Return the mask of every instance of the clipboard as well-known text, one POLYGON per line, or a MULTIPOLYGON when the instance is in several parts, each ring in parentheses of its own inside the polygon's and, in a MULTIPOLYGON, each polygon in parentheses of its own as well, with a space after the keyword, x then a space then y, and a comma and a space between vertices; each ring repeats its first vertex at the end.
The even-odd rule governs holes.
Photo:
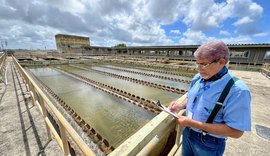
MULTIPOLYGON (((168 113, 174 117, 178 119, 179 117, 177 113, 172 112, 165 106, 161 104, 159 100, 156 102, 155 103, 159 108, 167 113, 168 113)), ((153 100, 152 99, 152 101, 153 101, 153 100)))

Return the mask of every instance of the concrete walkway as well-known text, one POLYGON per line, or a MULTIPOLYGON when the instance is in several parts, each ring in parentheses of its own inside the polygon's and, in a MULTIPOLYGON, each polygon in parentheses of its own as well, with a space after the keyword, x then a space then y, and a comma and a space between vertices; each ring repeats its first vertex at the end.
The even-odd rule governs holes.
POLYGON ((238 139, 234 139, 230 138, 227 141, 227 145, 226 150, 224 155, 229 156, 243 156, 241 155, 249 156, 253 156, 257 155, 262 156, 270 156, 270 140, 265 139, 257 135, 255 126, 258 125, 264 126, 268 128, 268 132, 270 133, 270 80, 259 72, 240 71, 232 70, 233 74, 244 81, 248 86, 251 92, 252 100, 252 132, 246 132, 242 137, 238 139))
POLYGON ((8 57, 6 66, 7 70, 7 85, 1 81, 0 88, 0 115, 1 113, 0 122, 0 156, 30 156, 43 155, 41 156, 50 155, 59 156, 63 154, 59 147, 57 143, 54 139, 48 140, 47 132, 44 121, 41 114, 36 106, 32 106, 32 104, 29 100, 29 96, 26 91, 26 88, 18 74, 12 66, 12 59, 8 57))

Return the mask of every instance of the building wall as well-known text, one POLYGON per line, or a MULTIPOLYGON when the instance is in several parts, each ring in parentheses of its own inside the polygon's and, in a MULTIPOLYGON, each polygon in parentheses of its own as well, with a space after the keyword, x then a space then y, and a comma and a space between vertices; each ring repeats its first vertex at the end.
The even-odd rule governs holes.
POLYGON ((75 51, 81 53, 82 51, 83 50, 78 50, 78 48, 81 49, 86 46, 90 46, 90 41, 89 37, 76 36, 72 35, 58 34, 56 36, 55 34, 56 46, 58 51, 64 53, 70 53, 74 52, 73 48, 74 49, 76 49, 75 51))

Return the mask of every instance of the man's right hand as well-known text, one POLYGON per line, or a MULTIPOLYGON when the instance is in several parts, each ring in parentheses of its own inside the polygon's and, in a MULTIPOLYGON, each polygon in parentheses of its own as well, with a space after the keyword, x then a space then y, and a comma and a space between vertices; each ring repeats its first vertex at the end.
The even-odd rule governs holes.
POLYGON ((169 107, 168 107, 170 111, 175 112, 179 112, 182 108, 179 103, 175 102, 177 101, 172 101, 169 105, 169 107))

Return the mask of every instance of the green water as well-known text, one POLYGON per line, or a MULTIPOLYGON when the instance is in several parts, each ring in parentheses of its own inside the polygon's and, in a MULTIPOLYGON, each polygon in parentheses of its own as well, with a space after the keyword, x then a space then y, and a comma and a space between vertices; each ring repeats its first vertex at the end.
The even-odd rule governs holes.
POLYGON ((111 73, 115 73, 119 75, 130 77, 146 81, 151 82, 158 83, 156 84, 161 84, 177 88, 184 89, 189 87, 189 84, 185 83, 177 82, 163 79, 152 77, 147 76, 143 75, 139 75, 134 73, 130 73, 122 71, 106 68, 105 68, 101 66, 94 66, 96 67, 92 67, 92 69, 103 71, 111 73))
MULTIPOLYGON (((152 99, 156 101, 159 100, 165 105, 167 105, 172 101, 177 99, 182 95, 151 87, 136 83, 108 76, 100 73, 88 71, 71 66, 65 65, 61 66, 58 66, 58 68, 66 70, 91 79, 114 87, 128 92, 137 96, 143 97, 146 99, 152 99)), ((76 65, 78 67, 82 65, 76 65)), ((154 82, 156 81, 151 81, 154 82)))
MULTIPOLYGON (((66 75, 51 68, 32 68, 30 71, 57 94, 62 99, 80 116, 92 127, 105 138, 115 147, 116 147, 137 131, 153 118, 154 118, 155 114, 114 96, 86 84, 76 79, 66 75)), ((77 64, 76 66, 62 65, 56 66, 57 68, 66 70, 88 78, 114 87, 130 93, 147 99, 160 100, 164 105, 168 105, 170 101, 178 99, 181 95, 155 88, 116 78, 103 74, 89 70, 91 68, 96 69, 143 80, 164 85, 168 85, 182 89, 188 89, 188 84, 166 80, 120 71, 110 69, 99 66, 92 67, 88 65, 77 64)))
POLYGON ((50 88, 62 99, 80 116, 99 133, 110 142, 110 144, 116 147, 133 134, 137 131, 155 116, 153 113, 125 101, 107 93, 90 86, 71 77, 65 75, 61 73, 50 68, 36 68, 34 69, 30 69, 31 72, 50 88))

